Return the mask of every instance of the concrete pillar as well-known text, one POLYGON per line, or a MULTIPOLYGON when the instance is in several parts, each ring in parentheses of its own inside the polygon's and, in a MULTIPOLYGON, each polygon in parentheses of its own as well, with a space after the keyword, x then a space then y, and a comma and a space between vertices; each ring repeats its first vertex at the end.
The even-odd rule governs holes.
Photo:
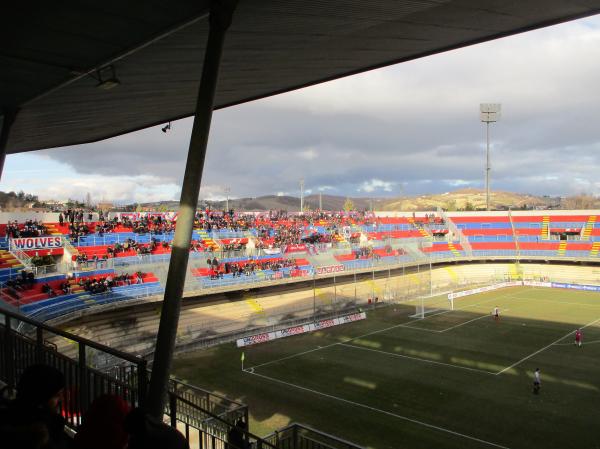
POLYGON ((216 0, 211 3, 209 19, 210 26, 197 102, 182 189, 176 229, 172 245, 172 250, 153 363, 147 405, 148 410, 153 416, 160 418, 163 412, 170 373, 180 311, 180 307, 189 256, 189 252, 203 169, 217 85, 219 68, 226 32, 230 24, 237 0, 216 0))
POLYGON ((10 132, 12 126, 16 117, 17 111, 13 109, 7 109, 3 111, 3 118, 2 125, 0 133, 0 180, 2 176, 6 153, 7 149, 7 145, 10 132))

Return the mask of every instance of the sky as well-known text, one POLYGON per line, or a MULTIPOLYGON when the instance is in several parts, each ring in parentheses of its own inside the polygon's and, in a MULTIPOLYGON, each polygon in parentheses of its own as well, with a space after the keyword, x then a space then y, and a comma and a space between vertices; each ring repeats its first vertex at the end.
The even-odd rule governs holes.
MULTIPOLYGON (((485 126, 479 121, 479 103, 502 103, 501 121, 491 125, 491 188, 543 195, 600 194, 600 180, 597 174, 600 163, 600 87, 600 15, 380 69, 234 107, 214 112, 200 197, 204 199, 223 199, 229 187, 231 198, 271 194, 299 196, 299 181, 303 177, 306 193, 372 197, 441 193, 467 187, 484 188, 485 126)), ((188 118, 173 123, 168 134, 155 127, 96 143, 7 156, 0 190, 33 193, 44 199, 84 199, 89 191, 93 201, 138 202, 178 199, 183 175, 192 122, 188 118)))

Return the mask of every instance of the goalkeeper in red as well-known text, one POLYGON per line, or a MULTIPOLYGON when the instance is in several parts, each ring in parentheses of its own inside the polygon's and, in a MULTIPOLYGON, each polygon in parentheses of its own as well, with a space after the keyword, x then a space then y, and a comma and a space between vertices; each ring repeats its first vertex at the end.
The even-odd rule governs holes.
POLYGON ((575 345, 579 347, 582 347, 582 342, 583 336, 581 330, 582 329, 577 329, 575 333, 575 345))

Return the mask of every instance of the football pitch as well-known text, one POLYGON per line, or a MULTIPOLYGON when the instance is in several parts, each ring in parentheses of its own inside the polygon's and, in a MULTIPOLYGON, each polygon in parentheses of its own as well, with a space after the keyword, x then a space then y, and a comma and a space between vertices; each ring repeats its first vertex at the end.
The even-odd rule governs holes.
POLYGON ((175 362, 174 374, 193 383, 244 401, 249 405, 252 431, 260 436, 291 422, 300 422, 370 448, 600 448, 600 428, 597 424, 600 399, 600 293, 548 288, 513 287, 456 299, 453 311, 444 297, 429 299, 426 305, 434 310, 423 319, 409 318, 415 311, 415 302, 391 305, 367 311, 367 320, 245 348, 244 371, 240 359, 242 350, 230 344, 179 356, 175 362), (541 371, 541 392, 535 396, 532 391, 533 373, 538 366, 541 371), (584 343, 582 349, 574 346, 574 330, 583 327, 584 343), (496 322, 490 314, 496 305, 500 310, 500 319, 496 322))

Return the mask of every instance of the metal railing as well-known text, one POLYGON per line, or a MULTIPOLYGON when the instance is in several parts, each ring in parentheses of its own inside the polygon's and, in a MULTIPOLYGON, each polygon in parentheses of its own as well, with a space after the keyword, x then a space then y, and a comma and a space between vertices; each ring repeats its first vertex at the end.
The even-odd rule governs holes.
MULTIPOLYGON (((149 373, 146 360, 41 323, 16 313, 0 310, 0 379, 10 388, 15 388, 16 381, 27 367, 33 364, 42 363, 56 368, 65 375, 66 387, 59 408, 62 415, 66 418, 68 427, 75 430, 80 425, 83 414, 95 398, 105 394, 119 395, 133 407, 143 407, 146 395, 149 373), (72 358, 59 352, 56 345, 47 340, 50 334, 66 339, 77 345, 77 358, 72 358), (26 332, 17 332, 16 327, 27 328, 26 332)), ((167 392, 168 400, 164 412, 172 426, 181 430, 193 449, 243 449, 251 447, 257 449, 360 449, 360 447, 305 426, 295 424, 277 432, 276 442, 256 436, 248 431, 248 409, 246 405, 196 387, 172 378, 167 392), (293 442, 288 436, 291 427, 295 427, 293 442)))
MULTIPOLYGON (((67 386, 59 407, 70 428, 75 429, 81 424, 81 417, 95 398, 105 394, 113 394, 121 397, 133 407, 144 406, 148 381, 147 361, 143 359, 41 323, 16 313, 0 310, 0 365, 0 379, 10 388, 14 388, 19 377, 28 366, 39 362, 53 367, 64 373, 67 386), (56 346, 47 340, 52 335, 67 339, 77 346, 77 358, 71 358, 59 352, 56 346), (16 327, 27 328, 26 332, 17 332, 16 327)), ((194 431, 199 432, 205 444, 199 447, 207 449, 227 449, 236 447, 227 443, 228 433, 240 419, 247 424, 248 411, 245 405, 197 388, 177 380, 170 380, 168 395, 170 400, 164 411, 174 426, 182 423, 185 427, 185 435, 189 438, 194 431)), ((246 440, 255 443, 256 447, 276 449, 276 447, 241 429, 246 440)), ((196 439, 191 439, 192 447, 196 439)))
POLYGON ((511 210, 509 208, 508 213, 508 215, 511 226, 513 237, 515 244, 517 258, 518 257, 520 256, 520 252, 519 239, 512 216, 511 210))
MULTIPOLYGON (((240 420, 232 421, 209 411, 200 409, 195 403, 186 398, 179 395, 173 391, 169 391, 165 413, 168 417, 171 426, 177 428, 183 427, 183 433, 193 449, 243 449, 251 447, 255 449, 278 449, 280 447, 247 431, 247 423, 240 415, 241 421, 245 423, 244 427, 239 426, 240 420), (242 445, 233 443, 235 433, 236 435, 235 441, 242 440, 242 445)), ((294 449, 304 449, 300 446, 295 446, 294 449)))
POLYGON ((68 315, 72 318, 76 317, 77 312, 94 307, 118 303, 156 296, 161 296, 164 292, 164 288, 158 285, 144 286, 144 284, 131 284, 131 291, 114 291, 92 294, 85 294, 59 302, 56 301, 59 297, 50 298, 44 301, 44 304, 38 307, 26 306, 28 315, 41 321, 46 321, 51 320, 59 316, 63 317, 68 315))
POLYGON ((448 228, 458 239, 461 245, 465 251, 467 255, 472 255, 472 248, 470 244, 469 240, 464 234, 460 228, 456 226, 456 225, 452 220, 446 213, 442 208, 438 207, 438 213, 442 219, 446 222, 448 228))
POLYGON ((32 257, 27 254, 22 250, 14 247, 12 247, 11 249, 10 247, 10 251, 21 263, 21 264, 28 268, 32 267, 32 257))
POLYGON ((65 375, 67 387, 60 407, 62 415, 66 418, 70 426, 74 428, 78 426, 82 415, 94 398, 104 394, 112 394, 120 396, 133 406, 143 406, 146 394, 147 382, 146 361, 140 358, 58 329, 45 325, 25 316, 5 310, 0 310, 0 378, 9 388, 14 388, 17 380, 25 369, 35 363, 42 363, 55 367, 65 375), (46 338, 51 335, 61 337, 70 341, 78 347, 78 358, 74 359, 58 352, 55 346, 48 343, 46 338), (94 361, 107 356, 119 360, 121 366, 116 370, 108 372, 96 368, 94 361), (17 328, 28 329, 20 333, 17 328))
POLYGON ((293 423, 265 437, 266 440, 275 445, 280 449, 365 449, 364 447, 355 444, 302 424, 293 423))

